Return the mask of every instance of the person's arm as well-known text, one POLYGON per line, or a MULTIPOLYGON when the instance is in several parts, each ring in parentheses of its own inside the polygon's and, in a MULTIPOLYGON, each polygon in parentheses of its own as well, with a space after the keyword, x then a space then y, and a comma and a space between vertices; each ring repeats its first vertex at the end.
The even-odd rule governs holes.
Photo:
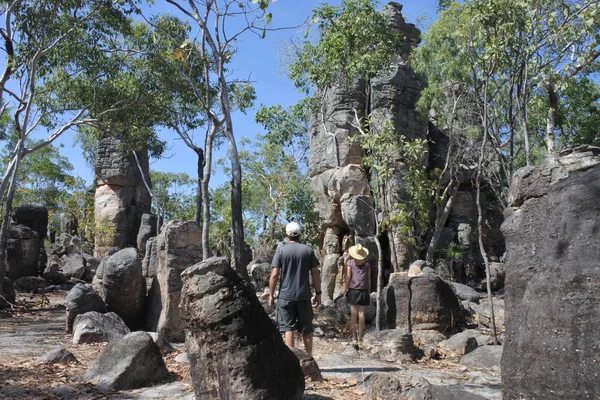
POLYGON ((346 270, 345 289, 345 293, 346 297, 349 289, 349 285, 352 277, 352 269, 350 265, 346 264, 346 270))
POLYGON ((318 267, 315 267, 311 269, 311 272, 313 284, 313 286, 316 294, 313 303, 317 305, 317 306, 321 304, 321 284, 320 273, 318 267))
POLYGON ((274 300, 274 296, 279 276, 280 272, 280 268, 272 268, 271 277, 270 275, 269 284, 269 289, 270 289, 268 302, 270 309, 274 309, 275 305, 274 300))

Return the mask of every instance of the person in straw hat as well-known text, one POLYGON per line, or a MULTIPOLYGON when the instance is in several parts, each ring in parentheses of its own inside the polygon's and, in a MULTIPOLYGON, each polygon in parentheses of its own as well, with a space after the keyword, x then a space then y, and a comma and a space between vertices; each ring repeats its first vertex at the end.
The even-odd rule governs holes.
POLYGON ((354 341, 361 341, 365 330, 365 309, 370 303, 371 269, 366 259, 369 253, 361 244, 357 244, 349 248, 348 252, 351 257, 346 264, 347 268, 345 286, 347 303, 350 304, 351 314, 351 329, 354 341))

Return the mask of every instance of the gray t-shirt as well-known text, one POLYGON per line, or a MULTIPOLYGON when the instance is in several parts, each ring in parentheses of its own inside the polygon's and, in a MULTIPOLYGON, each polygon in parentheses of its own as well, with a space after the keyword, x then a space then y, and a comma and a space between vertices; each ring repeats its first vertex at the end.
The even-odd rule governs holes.
POLYGON ((280 299, 295 301, 307 300, 311 300, 310 275, 310 269, 318 267, 319 263, 312 248, 306 245, 296 242, 290 241, 290 242, 278 248, 271 264, 272 268, 280 268, 280 281, 281 283, 279 295, 280 299))

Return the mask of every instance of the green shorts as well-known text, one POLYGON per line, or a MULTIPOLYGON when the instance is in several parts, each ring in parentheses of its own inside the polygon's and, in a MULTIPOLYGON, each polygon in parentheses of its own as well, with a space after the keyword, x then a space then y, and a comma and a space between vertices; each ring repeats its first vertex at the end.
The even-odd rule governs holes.
POLYGON ((312 333, 314 330, 312 323, 313 315, 312 305, 310 300, 298 301, 279 299, 277 303, 277 320, 279 327, 279 331, 282 333, 290 331, 298 331, 304 334, 312 333))

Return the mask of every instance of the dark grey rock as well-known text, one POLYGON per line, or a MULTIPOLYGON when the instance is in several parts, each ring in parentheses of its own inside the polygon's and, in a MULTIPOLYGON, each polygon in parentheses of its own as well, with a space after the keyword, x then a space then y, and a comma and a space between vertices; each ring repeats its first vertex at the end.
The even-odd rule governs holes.
POLYGON ((389 329, 397 327, 407 330, 425 330, 432 329, 440 331, 452 330, 461 324, 461 314, 458 300, 450 285, 435 274, 426 274, 418 276, 410 277, 393 275, 389 284, 383 289, 385 318, 389 329))
POLYGON ((392 373, 385 373, 377 372, 369 376, 364 382, 365 392, 365 400, 369 399, 387 399, 410 400, 485 400, 485 397, 480 396, 454 387, 434 385, 430 384, 425 378, 419 377, 412 377, 408 378, 392 373))
POLYGON ((468 332, 461 332, 452 336, 447 340, 439 343, 439 347, 440 347, 453 356, 462 356, 469 353, 474 350, 478 347, 478 342, 474 335, 468 332))
POLYGON ((155 237, 150 237, 146 242, 145 255, 142 261, 142 272, 144 277, 155 277, 157 272, 158 267, 157 252, 157 246, 156 248, 157 238, 155 237))
POLYGON ((100 280, 99 284, 100 294, 107 306, 108 310, 117 313, 125 322, 130 329, 136 329, 142 326, 145 318, 146 282, 142 275, 141 262, 138 254, 135 248, 127 248, 117 252, 104 260, 96 272, 96 277, 100 280))
POLYGON ((2 281, 2 291, 1 291, 5 301, 8 301, 10 304, 2 304, 2 299, 0 299, 0 308, 7 308, 11 306, 9 305, 15 303, 16 295, 13 283, 9 278, 5 277, 2 281))
POLYGON ((390 329, 386 330, 370 332, 365 334, 362 341, 362 347, 367 353, 378 357, 383 360, 393 362, 410 362, 414 360, 413 336, 407 331, 400 329, 390 329))
POLYGON ((157 226, 158 216, 154 214, 144 213, 141 218, 139 230, 137 236, 137 248, 140 253, 142 259, 146 258, 147 255, 150 255, 146 252, 147 248, 146 245, 148 240, 153 237, 157 236, 157 226))
POLYGON ((149 386, 167 377, 168 372, 158 347, 146 332, 134 332, 128 334, 120 339, 109 343, 96 360, 92 362, 83 376, 84 381, 91 382, 102 389, 123 390, 149 386))
POLYGON ((86 268, 86 262, 82 254, 78 253, 72 253, 74 254, 67 255, 64 259, 62 267, 62 272, 67 278, 71 278, 82 279, 84 276, 86 268))
POLYGON ((75 317, 73 324, 73 343, 76 344, 88 343, 109 342, 124 336, 130 332, 129 328, 125 324, 121 318, 116 314, 111 312, 103 314, 93 311, 84 314, 80 314, 75 317))
POLYGON ((181 297, 181 316, 185 322, 186 346, 190 364, 190 373, 197 398, 268 399, 301 399, 305 384, 303 374, 297 357, 285 344, 257 298, 253 286, 231 269, 228 260, 223 258, 211 258, 189 268, 182 273, 183 287, 181 297))
POLYGON ((496 346, 491 345, 487 346, 480 346, 462 357, 460 361, 461 364, 470 367, 489 369, 495 369, 499 370, 502 356, 503 346, 496 346))
POLYGON ((291 349, 297 357, 300 363, 301 368, 305 378, 309 378, 313 381, 319 381, 323 379, 320 369, 317 363, 313 357, 304 351, 296 347, 291 349))
POLYGON ((507 242, 505 295, 507 323, 502 367, 503 397, 508 400, 523 398, 564 399, 600 399, 600 382, 598 375, 600 360, 600 272, 598 261, 600 257, 600 147, 582 147, 549 157, 539 167, 522 169, 516 172, 510 188, 509 205, 505 213, 506 220, 502 227, 507 242))
POLYGON ((19 278, 29 276, 38 276, 39 272, 39 266, 38 264, 40 251, 40 242, 36 232, 25 225, 11 223, 8 234, 6 247, 7 255, 6 276, 14 282, 19 278))
POLYGON ((91 311, 95 311, 102 314, 107 312, 106 305, 98 293, 89 285, 79 283, 72 288, 67 295, 65 300, 66 312, 66 331, 71 334, 73 323, 77 315, 86 313, 91 311))
POLYGON ((269 280, 272 270, 272 269, 269 263, 261 263, 259 264, 254 264, 251 268, 251 275, 256 284, 256 291, 261 291, 265 288, 269 286, 269 280))
POLYGON ((478 303, 482 295, 482 294, 478 292, 469 286, 455 282, 449 282, 452 288, 458 299, 463 300, 467 300, 471 302, 478 303))
POLYGON ((22 277, 15 280, 14 285, 15 290, 23 292, 32 292, 44 288, 48 286, 48 282, 43 278, 35 276, 25 276, 27 277, 22 277))
POLYGON ((63 347, 58 348, 50 351, 37 359, 36 361, 40 363, 46 363, 50 364, 59 363, 69 363, 73 362, 78 363, 78 361, 75 356, 69 351, 63 347))
MULTIPOLYGON (((476 316, 477 321, 480 325, 488 328, 492 328, 492 306, 487 299, 482 299, 480 304, 469 303, 469 307, 476 316)), ((497 298, 493 298, 493 306, 495 323, 497 331, 503 331, 505 326, 505 313, 504 300, 497 298)))
POLYGON ((152 338, 159 348, 162 354, 165 355, 170 354, 176 351, 176 350, 170 343, 155 332, 147 332, 152 338))

